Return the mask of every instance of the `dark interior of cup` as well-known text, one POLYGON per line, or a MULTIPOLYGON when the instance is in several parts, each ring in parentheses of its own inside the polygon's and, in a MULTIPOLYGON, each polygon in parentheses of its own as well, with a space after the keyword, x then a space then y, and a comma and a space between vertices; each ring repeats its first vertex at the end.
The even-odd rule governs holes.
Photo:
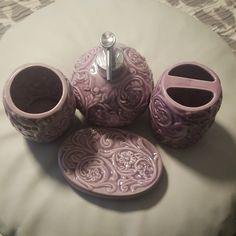
POLYGON ((192 79, 210 81, 214 81, 214 79, 210 73, 203 68, 197 65, 191 64, 184 64, 175 67, 171 70, 170 70, 168 74, 174 76, 179 76, 179 77, 192 79))
MULTIPOLYGON (((209 90, 204 90, 192 88, 187 88, 171 87, 173 88, 168 88, 167 91, 168 95, 176 102, 182 105, 189 107, 197 107, 202 106, 208 103, 212 100, 213 96, 212 92, 208 91, 209 90)), ((214 79, 210 73, 203 68, 199 66, 191 64, 185 64, 176 67, 172 69, 169 73, 169 75, 176 76, 180 77, 180 79, 184 79, 186 78, 199 80, 210 81, 214 81, 214 79)))
POLYGON ((14 78, 11 85, 10 90, 10 94, 14 104, 19 109, 25 112, 30 113, 41 113, 49 111, 57 105, 62 95, 63 88, 62 83, 58 75, 51 70, 45 67, 41 66, 31 66, 19 72, 14 78))
POLYGON ((173 88, 168 88, 167 91, 168 95, 176 102, 182 105, 189 107, 197 107, 202 106, 210 102, 213 97, 213 95, 210 91, 195 89, 191 89, 183 88, 171 87, 173 88))

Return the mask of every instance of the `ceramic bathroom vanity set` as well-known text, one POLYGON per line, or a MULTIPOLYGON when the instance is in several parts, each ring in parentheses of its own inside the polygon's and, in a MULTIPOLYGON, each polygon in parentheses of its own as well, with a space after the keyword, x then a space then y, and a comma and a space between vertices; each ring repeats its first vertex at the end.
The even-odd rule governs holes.
POLYGON ((212 70, 201 64, 190 62, 176 64, 166 70, 155 85, 152 73, 144 57, 133 48, 117 43, 115 35, 110 32, 105 32, 101 37, 99 46, 90 50, 79 58, 75 65, 72 77, 69 81, 60 71, 45 64, 35 63, 23 65, 14 71, 6 82, 3 92, 3 104, 7 115, 12 124, 25 138, 38 142, 51 142, 66 132, 74 120, 76 107, 82 113, 92 128, 81 129, 76 131, 67 138, 60 148, 58 156, 58 163, 65 178, 71 186, 81 191, 102 197, 123 198, 135 196, 153 187, 158 181, 162 172, 162 162, 158 151, 154 145, 144 138, 138 135, 119 128, 129 125, 148 109, 149 113, 149 122, 158 142, 174 148, 184 148, 192 145, 197 142, 213 123, 222 101, 222 91, 219 78, 212 70))

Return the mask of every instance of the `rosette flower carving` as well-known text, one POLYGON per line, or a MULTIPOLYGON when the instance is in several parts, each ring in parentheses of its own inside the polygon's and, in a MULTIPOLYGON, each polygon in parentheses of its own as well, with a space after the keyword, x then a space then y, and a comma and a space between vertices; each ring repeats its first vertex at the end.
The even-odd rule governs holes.
POLYGON ((145 60, 135 49, 122 47, 120 48, 124 56, 124 64, 122 68, 119 72, 114 73, 114 81, 108 81, 104 78, 105 74, 101 72, 96 63, 96 58, 99 47, 92 50, 82 56, 77 63, 71 81, 77 101, 77 106, 89 122, 97 125, 111 127, 121 127, 129 124, 145 111, 148 106, 150 97, 153 87, 152 73, 145 60))
POLYGON ((121 196, 134 195, 145 190, 154 184, 159 179, 162 168, 162 164, 158 153, 154 146, 144 139, 135 134, 129 133, 126 131, 115 129, 86 129, 82 130, 79 130, 70 137, 68 139, 61 148, 59 154, 59 163, 64 175, 70 184, 83 191, 102 195, 121 196))

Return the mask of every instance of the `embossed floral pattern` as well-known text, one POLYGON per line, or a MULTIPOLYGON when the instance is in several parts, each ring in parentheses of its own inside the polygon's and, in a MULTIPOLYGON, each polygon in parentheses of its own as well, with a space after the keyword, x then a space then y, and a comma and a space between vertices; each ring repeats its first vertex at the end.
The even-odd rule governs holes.
POLYGON ((124 50, 124 54, 131 65, 132 64, 136 69, 146 72, 144 71, 148 70, 148 66, 145 60, 145 58, 138 54, 135 49, 131 48, 125 48, 124 50))
POLYGON ((123 170, 128 170, 132 168, 134 168, 134 163, 135 163, 137 159, 135 155, 132 151, 128 150, 129 151, 123 151, 118 154, 117 162, 119 167, 123 170))
POLYGON ((143 57, 133 48, 122 48, 125 60, 123 70, 112 82, 108 81, 100 74, 95 62, 96 53, 99 49, 99 47, 89 51, 80 58, 76 64, 71 83, 74 89, 74 93, 77 99, 77 107, 85 116, 89 122, 98 125, 112 127, 118 127, 126 125, 132 122, 139 115, 145 111, 149 103, 149 99, 153 88, 153 84, 152 73, 143 57), (96 67, 97 74, 92 70, 96 67))
POLYGON ((9 106, 6 100, 4 98, 3 101, 5 111, 10 121, 15 128, 21 133, 22 133, 25 138, 38 142, 49 142, 55 139, 64 133, 72 122, 74 118, 75 108, 75 100, 71 86, 67 79, 68 89, 68 94, 66 99, 60 110, 59 110, 52 115, 37 119, 33 119, 26 117, 21 116, 14 112, 9 106))
POLYGON ((150 120, 152 128, 158 140, 162 143, 178 148, 183 148, 191 145, 197 142, 211 125, 215 121, 215 116, 220 107, 222 100, 222 95, 219 99, 215 104, 207 109, 200 112, 179 112, 166 104, 166 99, 161 88, 160 82, 154 89, 152 96, 150 100, 149 108, 150 112, 150 120))
POLYGON ((123 196, 136 194, 145 190, 156 182, 160 176, 162 167, 161 161, 158 153, 154 146, 144 139, 135 134, 129 133, 126 131, 115 129, 95 129, 90 128, 75 132, 70 138, 69 137, 59 151, 59 164, 67 180, 74 186, 85 191, 91 191, 95 194, 109 195, 114 196, 123 196))

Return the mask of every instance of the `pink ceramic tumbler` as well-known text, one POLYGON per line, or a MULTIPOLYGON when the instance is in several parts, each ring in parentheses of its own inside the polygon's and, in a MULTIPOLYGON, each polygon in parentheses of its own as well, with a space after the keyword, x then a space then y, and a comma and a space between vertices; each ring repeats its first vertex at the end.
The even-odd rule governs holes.
POLYGON ((149 109, 150 113, 150 120, 152 128, 157 138, 160 142, 176 148, 183 148, 191 145, 197 142, 213 123, 216 115, 220 107, 222 99, 222 91, 220 81, 217 75, 210 69, 203 65, 196 63, 182 63, 174 66, 165 71, 158 82, 153 91, 150 101, 149 109))
POLYGON ((75 100, 72 89, 70 84, 63 74, 57 70, 44 64, 28 64, 22 66, 15 71, 6 82, 3 93, 3 103, 6 113, 12 124, 19 132, 23 134, 25 138, 33 140, 37 142, 48 142, 53 140, 62 135, 66 131, 73 120, 75 111, 75 100))

